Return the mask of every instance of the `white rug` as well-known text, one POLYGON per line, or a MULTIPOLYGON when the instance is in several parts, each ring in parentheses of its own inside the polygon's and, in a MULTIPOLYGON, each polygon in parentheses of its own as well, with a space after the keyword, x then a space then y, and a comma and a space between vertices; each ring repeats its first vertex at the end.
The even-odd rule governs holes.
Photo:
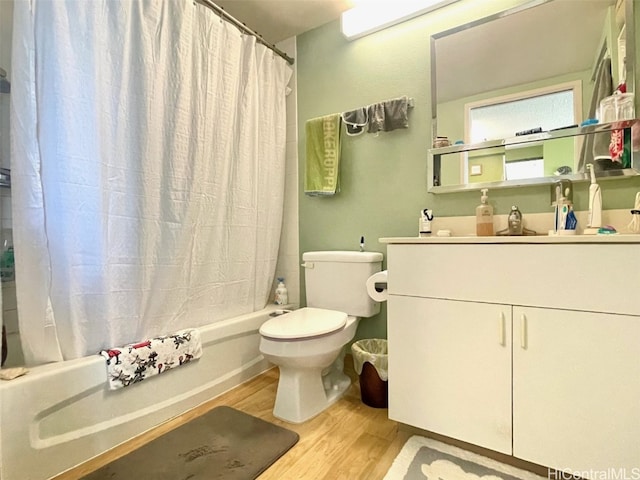
POLYGON ((535 474, 462 449, 420 436, 413 436, 405 444, 385 476, 383 480, 519 480, 548 480, 535 474))

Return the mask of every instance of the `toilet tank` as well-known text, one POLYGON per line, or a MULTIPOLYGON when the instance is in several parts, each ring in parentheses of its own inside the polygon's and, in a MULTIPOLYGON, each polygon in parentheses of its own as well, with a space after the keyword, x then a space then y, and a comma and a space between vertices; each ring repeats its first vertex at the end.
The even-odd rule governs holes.
POLYGON ((353 316, 364 317, 371 317, 380 312, 380 304, 372 300, 369 296, 366 289, 366 280, 375 273, 381 270, 383 257, 382 253, 374 252, 340 251, 303 252, 303 265, 305 272, 307 306, 341 311, 353 316))

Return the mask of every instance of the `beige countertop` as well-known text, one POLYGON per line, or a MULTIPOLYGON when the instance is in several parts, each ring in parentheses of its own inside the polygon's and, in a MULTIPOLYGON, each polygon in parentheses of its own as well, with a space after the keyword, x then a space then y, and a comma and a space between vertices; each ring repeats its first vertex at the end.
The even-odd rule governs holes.
POLYGON ((433 235, 429 237, 384 237, 379 239, 379 243, 390 244, 595 244, 640 243, 640 235, 634 234, 612 234, 610 235, 555 235, 551 236, 547 235, 525 236, 493 236, 481 237, 469 235, 470 236, 462 236, 440 237, 433 235))

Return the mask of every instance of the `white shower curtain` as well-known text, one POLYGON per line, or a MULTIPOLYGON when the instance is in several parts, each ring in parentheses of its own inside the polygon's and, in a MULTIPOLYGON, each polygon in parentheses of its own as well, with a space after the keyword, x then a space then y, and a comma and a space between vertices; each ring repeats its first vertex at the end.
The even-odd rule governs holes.
POLYGON ((105 348, 188 327, 204 325, 265 307, 275 270, 283 207, 285 142, 285 92, 291 71, 286 62, 207 9, 188 0, 18 0, 15 5, 12 95, 12 147, 13 211, 20 333, 27 363, 32 364, 82 357, 105 348))

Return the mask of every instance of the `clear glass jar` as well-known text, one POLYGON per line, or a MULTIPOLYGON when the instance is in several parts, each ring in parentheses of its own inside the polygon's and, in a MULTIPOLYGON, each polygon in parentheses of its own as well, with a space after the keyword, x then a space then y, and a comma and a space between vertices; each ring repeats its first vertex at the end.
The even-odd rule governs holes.
POLYGON ((599 121, 602 123, 606 123, 621 120, 626 120, 635 118, 634 99, 634 95, 631 93, 620 94, 620 93, 603 98, 600 103, 599 110, 599 121))

